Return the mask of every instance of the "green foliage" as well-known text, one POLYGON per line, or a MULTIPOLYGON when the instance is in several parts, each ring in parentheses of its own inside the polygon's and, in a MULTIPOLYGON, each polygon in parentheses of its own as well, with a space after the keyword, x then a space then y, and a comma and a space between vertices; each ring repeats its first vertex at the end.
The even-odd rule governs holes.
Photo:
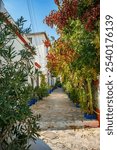
POLYGON ((40 76, 41 80, 40 89, 41 96, 44 97, 48 96, 48 87, 45 77, 45 75, 41 74, 40 76))
POLYGON ((1 150, 27 150, 28 148, 27 142, 30 138, 34 139, 36 137, 39 126, 35 121, 39 120, 40 116, 36 116, 34 117, 30 109, 27 104, 28 102, 31 98, 31 91, 29 91, 29 87, 27 83, 28 75, 30 74, 31 68, 31 62, 33 58, 31 52, 27 53, 26 49, 20 51, 16 51, 14 47, 14 43, 13 41, 15 38, 14 34, 11 32, 11 28, 6 24, 4 23, 3 18, 0 18, 0 31, 1 29, 0 36, 0 58, 1 62, 0 67, 0 143, 1 141, 0 146, 1 150), (28 58, 27 56, 28 53, 28 58))
MULTIPOLYGON (((80 20, 76 19, 78 20, 73 20, 69 21, 69 27, 64 29, 62 38, 67 41, 69 40, 70 46, 70 47, 76 51, 79 55, 78 59, 74 62, 73 63, 73 64, 77 63, 75 67, 79 67, 77 68, 80 69, 84 67, 84 65, 89 67, 90 68, 98 68, 99 66, 99 61, 97 61, 97 52, 95 48, 95 46, 92 41, 93 41, 94 37, 95 37, 94 32, 90 32, 86 31, 83 25, 80 20)), ((99 69, 98 70, 99 72, 99 69)))
POLYGON ((44 97, 48 96, 48 86, 45 80, 45 76, 40 72, 36 71, 36 73, 39 77, 40 76, 41 81, 40 82, 40 86, 36 86, 35 88, 32 88, 32 98, 37 98, 35 99, 40 100, 44 97))
POLYGON ((42 73, 40 76, 41 78, 41 82, 40 86, 42 87, 46 87, 47 85, 46 80, 45 82, 45 77, 42 73))
POLYGON ((48 88, 44 86, 40 87, 35 87, 34 90, 35 95, 33 97, 38 99, 39 100, 43 98, 43 97, 47 97, 48 95, 48 88))
POLYGON ((27 34, 31 32, 31 26, 29 26, 29 27, 24 29, 24 25, 27 20, 26 21, 22 15, 19 19, 16 20, 18 21, 14 22, 17 24, 18 28, 20 31, 20 33, 22 33, 25 34, 23 33, 27 34))
POLYGON ((70 92, 70 99, 75 103, 79 103, 79 97, 77 89, 73 88, 72 89, 70 92))
POLYGON ((81 87, 80 87, 78 92, 79 94, 79 101, 81 109, 85 112, 89 113, 88 108, 87 101, 87 97, 86 84, 84 88, 83 86, 81 87))
POLYGON ((55 87, 61 87, 62 85, 63 84, 59 81, 61 80, 57 80, 55 84, 55 87))
POLYGON ((79 7, 78 12, 79 17, 81 17, 84 13, 85 11, 98 2, 98 0, 79 0, 78 9, 79 7))

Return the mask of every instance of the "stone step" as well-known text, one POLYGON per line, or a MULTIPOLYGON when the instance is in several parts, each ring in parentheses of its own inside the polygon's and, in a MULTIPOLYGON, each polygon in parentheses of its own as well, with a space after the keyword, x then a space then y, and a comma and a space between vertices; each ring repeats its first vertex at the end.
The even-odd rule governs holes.
POLYGON ((72 122, 74 121, 69 122, 71 121, 63 122, 65 121, 60 121, 52 122, 54 121, 49 122, 43 121, 45 122, 40 122, 40 129, 43 130, 48 130, 46 129, 54 130, 52 129, 56 130, 54 129, 59 130, 65 129, 63 130, 70 129, 75 129, 84 128, 82 127, 86 128, 90 127, 91 128, 95 128, 99 127, 99 122, 96 120, 90 120, 78 121, 79 120, 72 122))

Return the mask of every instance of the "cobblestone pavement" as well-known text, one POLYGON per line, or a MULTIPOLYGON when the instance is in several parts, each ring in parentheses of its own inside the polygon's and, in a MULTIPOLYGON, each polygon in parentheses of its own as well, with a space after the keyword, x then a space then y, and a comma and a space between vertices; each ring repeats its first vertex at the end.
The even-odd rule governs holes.
POLYGON ((34 114, 41 114, 40 125, 41 130, 40 133, 40 138, 44 140, 52 149, 53 150, 99 150, 99 137, 100 131, 98 127, 98 122, 99 121, 95 120, 90 121, 83 118, 83 115, 80 109, 81 108, 76 108, 72 102, 70 101, 68 97, 61 88, 58 88, 49 96, 41 101, 38 102, 34 105, 31 108, 34 114), (87 128, 90 127, 92 128, 87 128))

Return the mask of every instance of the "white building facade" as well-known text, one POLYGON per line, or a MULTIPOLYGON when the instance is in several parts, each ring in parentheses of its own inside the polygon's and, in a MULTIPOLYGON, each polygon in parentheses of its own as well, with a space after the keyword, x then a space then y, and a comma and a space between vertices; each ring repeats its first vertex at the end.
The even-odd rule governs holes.
MULTIPOLYGON (((47 57, 48 51, 49 49, 45 46, 44 41, 49 40, 49 39, 46 34, 45 32, 38 32, 36 33, 31 33, 27 35, 27 36, 31 43, 36 49, 35 62, 37 62, 41 66, 39 70, 45 75, 46 81, 48 84, 49 85, 54 85, 55 83, 56 82, 52 80, 54 79, 52 78, 50 73, 47 68, 47 60, 46 55, 47 57)), ((40 79, 39 82, 40 84, 40 79)))

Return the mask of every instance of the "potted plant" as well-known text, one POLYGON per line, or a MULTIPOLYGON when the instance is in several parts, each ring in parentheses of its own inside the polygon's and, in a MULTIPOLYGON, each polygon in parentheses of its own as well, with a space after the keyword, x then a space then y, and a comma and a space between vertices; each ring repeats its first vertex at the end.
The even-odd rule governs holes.
POLYGON ((88 79, 82 84, 82 87, 80 87, 79 92, 80 103, 81 109, 82 109, 84 113, 84 117, 87 119, 96 119, 96 115, 94 111, 94 99, 92 89, 91 81, 92 80, 88 79))

